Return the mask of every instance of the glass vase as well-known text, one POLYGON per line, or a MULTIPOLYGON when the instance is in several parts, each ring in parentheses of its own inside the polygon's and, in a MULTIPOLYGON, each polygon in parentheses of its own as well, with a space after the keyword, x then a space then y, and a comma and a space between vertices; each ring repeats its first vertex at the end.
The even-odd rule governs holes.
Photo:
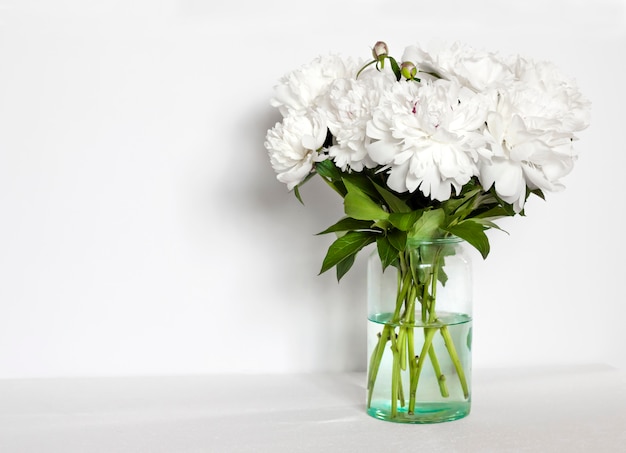
POLYGON ((453 420, 468 416, 471 404, 472 286, 471 265, 464 241, 454 236, 440 239, 408 241, 406 248, 384 272, 377 251, 373 252, 368 261, 368 344, 367 411, 369 415, 382 420, 403 423, 433 423, 453 420))

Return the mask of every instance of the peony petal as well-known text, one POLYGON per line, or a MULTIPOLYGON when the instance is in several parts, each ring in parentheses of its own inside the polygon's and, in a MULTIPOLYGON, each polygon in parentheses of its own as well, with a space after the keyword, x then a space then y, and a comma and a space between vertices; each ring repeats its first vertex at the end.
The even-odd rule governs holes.
POLYGON ((395 144, 386 142, 381 140, 370 143, 367 147, 368 153, 371 158, 375 162, 379 164, 384 165, 392 163, 398 152, 397 146, 395 144))
POLYGON ((406 184, 409 165, 406 162, 404 165, 394 166, 390 171, 389 177, 387 181, 387 185, 393 190, 399 193, 407 192, 408 189, 406 184))
POLYGON ((525 194, 525 183, 522 172, 518 165, 507 160, 499 159, 489 162, 485 161, 481 162, 479 178, 482 186, 487 190, 494 185, 497 193, 504 200, 509 203, 513 203, 519 199, 520 194, 525 194))

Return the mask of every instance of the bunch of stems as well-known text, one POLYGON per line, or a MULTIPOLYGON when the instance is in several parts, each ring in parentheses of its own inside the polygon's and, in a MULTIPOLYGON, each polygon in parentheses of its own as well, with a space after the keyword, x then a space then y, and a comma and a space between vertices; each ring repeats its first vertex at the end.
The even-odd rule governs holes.
POLYGON ((447 326, 439 322, 436 310, 437 284, 443 259, 441 246, 437 246, 431 260, 425 262, 419 247, 399 253, 397 292, 395 310, 391 319, 378 335, 378 341, 371 355, 368 377, 368 397, 367 404, 369 409, 382 358, 388 343, 393 356, 391 381, 391 418, 397 417, 398 407, 406 407, 406 396, 402 381, 402 372, 408 370, 409 376, 408 415, 415 414, 416 397, 420 376, 427 357, 431 361, 442 397, 449 397, 448 386, 433 345, 433 339, 438 331, 442 337, 447 351, 456 371, 465 399, 469 397, 468 385, 462 365, 447 326), (416 312, 419 308, 421 318, 420 329, 423 330, 424 339, 420 353, 415 355, 416 312))

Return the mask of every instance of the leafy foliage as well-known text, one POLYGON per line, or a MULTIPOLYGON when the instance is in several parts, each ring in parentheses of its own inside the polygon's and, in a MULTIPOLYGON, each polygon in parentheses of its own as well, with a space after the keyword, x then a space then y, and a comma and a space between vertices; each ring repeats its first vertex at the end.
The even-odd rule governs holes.
MULTIPOLYGON (((493 222, 499 218, 516 215, 513 206, 500 199, 492 188, 485 190, 475 178, 465 185, 460 193, 443 202, 434 201, 426 198, 418 191, 411 193, 396 193, 388 188, 386 182, 387 175, 379 169, 366 169, 361 172, 344 172, 328 159, 316 164, 312 175, 317 174, 336 192, 343 198, 345 217, 318 234, 334 233, 340 236, 330 245, 319 274, 336 267, 338 281, 347 273, 354 263, 357 255, 365 246, 375 243, 383 268, 398 265, 398 256, 407 249, 407 242, 457 236, 476 248, 484 259, 489 255, 490 246, 486 231, 491 228, 501 229, 493 222)), ((534 194, 543 198, 541 191, 529 191, 527 196, 534 194)), ((301 195, 296 191, 299 200, 301 195)))

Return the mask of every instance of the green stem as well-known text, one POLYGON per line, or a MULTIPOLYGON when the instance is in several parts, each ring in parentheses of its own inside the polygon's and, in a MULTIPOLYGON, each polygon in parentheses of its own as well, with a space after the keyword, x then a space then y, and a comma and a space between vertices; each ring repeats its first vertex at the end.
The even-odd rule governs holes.
POLYGON ((449 392, 447 388, 445 375, 442 373, 438 359, 435 352, 434 348, 431 343, 431 346, 428 351, 428 354, 433 366, 434 371, 437 378, 440 390, 442 397, 449 397, 449 392))
POLYGON ((409 328, 400 326, 398 329, 398 335, 396 343, 397 354, 398 354, 400 365, 401 370, 406 370, 406 356, 405 352, 406 348, 406 344, 405 340, 406 334, 409 328))
POLYGON ((431 286, 432 284, 431 295, 431 301, 429 308, 429 322, 436 322, 436 314, 435 309, 437 293, 437 284, 439 276, 439 272, 440 248, 438 248, 435 254, 432 264, 433 270, 432 268, 431 286))
MULTIPOLYGON (((422 319, 424 323, 432 323, 436 321, 436 305, 437 289, 439 262, 440 257, 438 249, 431 264, 431 271, 427 280, 424 284, 423 300, 426 301, 423 305, 422 314, 422 319), (431 289, 431 294, 428 293, 429 286, 431 289)), ((447 388, 445 375, 442 372, 434 347, 431 345, 428 350, 428 354, 432 364, 438 383, 442 397, 449 397, 449 392, 447 388)))
POLYGON ((368 371, 367 388, 370 389, 374 381, 379 368, 380 362, 376 360, 376 359, 379 354, 382 355, 381 349, 384 349, 384 344, 386 343, 386 339, 383 343, 382 338, 387 328, 385 327, 382 332, 377 334, 378 340, 370 357, 370 361, 368 371))
MULTIPOLYGON (((410 381, 409 385, 412 385, 411 379, 415 371, 416 363, 415 357, 414 342, 414 328, 410 328, 407 333, 407 354, 409 365, 409 373, 410 381)), ((409 397, 414 403, 415 396, 410 394, 409 397)))
POLYGON ((415 301, 417 297, 417 291, 414 284, 412 284, 410 289, 408 292, 408 300, 406 303, 406 307, 405 312, 403 318, 403 322, 410 325, 414 325, 415 319, 415 301))
POLYGON ((469 398, 469 391, 467 382, 463 368, 459 358, 451 336, 448 330, 447 326, 443 326, 440 330, 441 334, 443 337, 446 348, 451 358, 455 368, 458 375, 465 399, 469 398))
POLYGON ((425 325, 427 322, 427 316, 429 311, 430 297, 429 293, 428 292, 428 288, 429 284, 425 282, 424 281, 423 288, 422 299, 420 300, 421 304, 421 315, 422 321, 425 325))
MULTIPOLYGON (((410 307, 407 311, 405 318, 410 327, 407 328, 407 355, 409 363, 409 386, 411 388, 416 369, 416 363, 414 345, 415 317, 415 300, 417 297, 417 289, 414 283, 409 292, 410 307)), ((409 395, 409 407, 415 407, 415 394, 410 392, 409 395)))
POLYGON ((419 355, 414 373, 410 380, 410 397, 409 414, 413 414, 415 409, 415 405, 416 393, 419 379, 425 358, 431 346, 434 335, 438 329, 436 328, 427 328, 429 329, 424 329, 425 337, 423 346, 420 355, 419 355))
POLYGON ((374 387, 382 358, 385 350, 385 346, 390 337, 390 331, 393 335, 392 326, 387 325, 383 328, 383 332, 379 335, 379 339, 371 358, 370 363, 370 373, 369 373, 367 386, 368 390, 368 397, 367 404, 368 408, 371 407, 371 401, 373 394, 374 387))
POLYGON ((401 388, 400 390, 401 382, 400 363, 398 350, 397 345, 397 339, 395 339, 395 335, 392 332, 392 337, 391 337, 393 357, 392 366, 392 374, 391 397, 391 417, 394 418, 397 416, 397 409, 398 401, 400 398, 401 388))
MULTIPOLYGON (((376 379, 385 350, 385 345, 389 340, 391 343, 391 351, 393 356, 392 383, 392 414, 397 411, 393 409, 396 405, 398 399, 404 399, 401 381, 400 369, 406 369, 406 360, 403 367, 401 360, 403 354, 404 344, 396 339, 395 326, 399 321, 402 307, 405 303, 406 296, 412 287, 411 274, 406 271, 406 265, 403 254, 400 252, 401 270, 398 281, 398 287, 395 310, 390 324, 385 325, 370 359, 370 372, 368 375, 368 397, 367 403, 370 408, 376 379)), ((402 334, 402 330, 398 333, 402 334)))
POLYGON ((368 67, 378 62, 378 60, 372 60, 362 67, 357 73, 355 78, 358 79, 358 78, 363 70, 364 70, 368 67))
POLYGON ((396 300, 396 305, 393 317, 391 322, 394 324, 399 322, 401 309, 407 295, 411 286, 411 277, 408 273, 404 275, 402 280, 401 287, 398 293, 396 300))

